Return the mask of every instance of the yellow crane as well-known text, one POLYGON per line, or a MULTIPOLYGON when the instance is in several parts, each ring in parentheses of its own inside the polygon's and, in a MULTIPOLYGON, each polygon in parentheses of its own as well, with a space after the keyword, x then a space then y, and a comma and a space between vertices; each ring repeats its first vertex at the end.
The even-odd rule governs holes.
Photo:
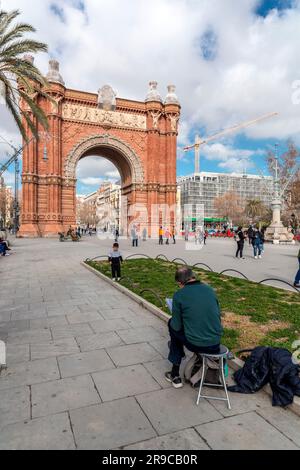
POLYGON ((184 151, 186 152, 194 148, 195 150, 195 173, 199 173, 200 169, 200 146, 206 144, 211 141, 215 140, 217 138, 246 127, 261 121, 278 115, 277 111, 272 113, 269 113, 258 118, 248 121, 242 123, 223 130, 219 132, 207 137, 203 139, 196 135, 194 144, 189 146, 184 147, 184 151))

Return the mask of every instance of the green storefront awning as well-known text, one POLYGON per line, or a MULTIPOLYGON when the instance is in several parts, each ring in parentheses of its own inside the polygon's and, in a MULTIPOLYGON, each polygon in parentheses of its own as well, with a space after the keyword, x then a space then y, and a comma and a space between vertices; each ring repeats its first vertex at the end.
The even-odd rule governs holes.
MULTIPOLYGON (((204 222, 227 222, 229 221, 225 218, 204 218, 204 222)), ((196 221, 200 219, 195 217, 185 217, 184 220, 187 221, 196 221)))

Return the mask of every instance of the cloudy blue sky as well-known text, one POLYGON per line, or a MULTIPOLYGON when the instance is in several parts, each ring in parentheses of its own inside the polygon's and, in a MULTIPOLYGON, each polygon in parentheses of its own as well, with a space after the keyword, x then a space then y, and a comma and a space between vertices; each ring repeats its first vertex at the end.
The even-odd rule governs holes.
MULTIPOLYGON (((163 98, 169 83, 175 83, 182 108, 182 114, 178 144, 178 176, 193 172, 193 152, 183 154, 182 147, 193 142, 196 133, 206 136, 233 125, 275 111, 280 114, 275 117, 202 147, 201 169, 207 171, 241 171, 245 168, 255 174, 257 165, 265 172, 265 153, 278 142, 283 152, 287 139, 292 138, 300 147, 300 71, 299 62, 300 40, 300 0, 151 0, 27 0, 2 0, 2 9, 20 8, 23 19, 36 27, 38 38, 49 45, 49 55, 60 60, 62 75, 68 87, 96 92, 103 84, 110 83, 121 97, 144 100, 149 80, 157 79, 163 98)), ((95 190, 104 178, 118 178, 115 168, 103 158, 87 158, 81 161, 78 168, 78 193, 87 193, 95 190)), ((0 134, 15 144, 19 141, 18 134, 4 107, 0 103, 0 134)), ((42 54, 36 58, 37 65, 47 73, 49 56, 42 54)), ((0 162, 6 159, 6 147, 0 146, 0 162)), ((7 183, 13 182, 13 174, 6 172, 7 183)))

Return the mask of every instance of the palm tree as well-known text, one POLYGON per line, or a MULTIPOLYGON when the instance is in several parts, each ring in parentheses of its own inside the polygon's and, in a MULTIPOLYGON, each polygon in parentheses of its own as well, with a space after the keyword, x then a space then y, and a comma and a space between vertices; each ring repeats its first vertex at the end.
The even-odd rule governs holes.
POLYGON ((254 220, 260 217, 261 217, 265 210, 265 207, 261 200, 253 199, 247 201, 246 207, 245 209, 247 216, 254 220))
POLYGON ((35 29, 31 25, 23 23, 13 23, 20 13, 17 9, 10 12, 0 11, 0 92, 2 92, 5 102, 15 121, 24 139, 29 140, 25 129, 26 123, 34 136, 38 137, 35 119, 41 124, 44 129, 48 129, 48 124, 46 115, 34 101, 34 97, 37 92, 45 96, 46 95, 42 88, 46 86, 47 82, 38 69, 28 57, 28 54, 47 51, 47 45, 29 38, 24 38, 24 34, 35 32, 35 29), (27 111, 20 108, 19 101, 20 97, 26 104, 27 111))

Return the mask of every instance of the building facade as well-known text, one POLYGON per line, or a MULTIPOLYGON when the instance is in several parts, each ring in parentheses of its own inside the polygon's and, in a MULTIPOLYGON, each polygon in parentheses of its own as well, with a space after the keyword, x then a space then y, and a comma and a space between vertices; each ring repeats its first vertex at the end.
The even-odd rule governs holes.
POLYGON ((3 177, 0 177, 0 229, 10 227, 13 225, 13 205, 14 199, 12 187, 6 185, 4 181, 3 177))
POLYGON ((104 182, 99 189, 97 193, 96 212, 98 221, 97 226, 100 230, 113 233, 118 227, 119 231, 121 228, 121 185, 110 182, 104 182))
POLYGON ((234 192, 245 205, 248 200, 257 199, 267 206, 270 206, 273 192, 273 177, 262 177, 258 175, 246 174, 234 174, 207 172, 200 172, 187 176, 179 177, 177 181, 180 194, 180 204, 183 221, 184 207, 186 205, 192 206, 192 212, 196 213, 196 205, 204 204, 204 218, 216 218, 218 215, 214 204, 215 198, 222 196, 226 193, 230 192, 234 192))
POLYGON ((88 226, 93 227, 106 232, 114 232, 117 228, 122 231, 122 222, 121 218, 122 210, 122 205, 121 184, 107 181, 102 184, 97 191, 91 193, 85 196, 79 195, 77 197, 76 221, 77 225, 85 227, 88 226))

